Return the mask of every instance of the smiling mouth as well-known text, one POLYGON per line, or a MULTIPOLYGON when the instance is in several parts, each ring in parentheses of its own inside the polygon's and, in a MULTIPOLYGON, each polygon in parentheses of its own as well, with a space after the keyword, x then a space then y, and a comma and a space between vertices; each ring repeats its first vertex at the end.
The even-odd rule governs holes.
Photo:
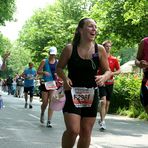
POLYGON ((90 33, 93 37, 94 36, 96 35, 96 32, 90 33))
POLYGON ((94 37, 96 34, 89 34, 94 37))

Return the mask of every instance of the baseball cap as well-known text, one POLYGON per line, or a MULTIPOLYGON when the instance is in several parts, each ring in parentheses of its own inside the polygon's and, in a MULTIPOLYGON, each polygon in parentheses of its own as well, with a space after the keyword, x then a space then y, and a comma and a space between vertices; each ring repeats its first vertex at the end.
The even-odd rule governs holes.
POLYGON ((49 50, 49 54, 54 55, 58 54, 57 53, 57 48, 53 46, 54 47, 50 47, 49 50))

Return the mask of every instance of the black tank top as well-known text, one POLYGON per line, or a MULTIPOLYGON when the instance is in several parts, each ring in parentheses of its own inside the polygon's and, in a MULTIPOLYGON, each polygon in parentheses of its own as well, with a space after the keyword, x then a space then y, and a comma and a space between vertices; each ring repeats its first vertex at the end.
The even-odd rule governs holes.
POLYGON ((74 87, 85 87, 89 88, 91 87, 95 87, 97 86, 95 80, 95 76, 97 75, 97 71, 99 66, 99 60, 98 51, 98 47, 96 43, 95 48, 95 52, 92 56, 92 59, 82 59, 78 54, 77 47, 73 47, 72 52, 72 54, 68 62, 68 77, 72 80, 73 86, 74 87))

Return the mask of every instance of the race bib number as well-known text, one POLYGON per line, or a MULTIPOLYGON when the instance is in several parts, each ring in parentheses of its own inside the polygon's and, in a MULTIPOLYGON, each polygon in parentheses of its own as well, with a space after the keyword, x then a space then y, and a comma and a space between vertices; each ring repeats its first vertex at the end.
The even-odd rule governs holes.
POLYGON ((31 74, 27 74, 27 78, 30 80, 34 79, 34 76, 31 74))
POLYGON ((74 104, 77 108, 87 107, 91 107, 94 97, 94 88, 77 87, 73 87, 71 90, 72 95, 72 99, 74 104))
POLYGON ((45 88, 48 90, 56 90, 57 89, 56 82, 54 81, 47 81, 49 82, 45 82, 45 88))

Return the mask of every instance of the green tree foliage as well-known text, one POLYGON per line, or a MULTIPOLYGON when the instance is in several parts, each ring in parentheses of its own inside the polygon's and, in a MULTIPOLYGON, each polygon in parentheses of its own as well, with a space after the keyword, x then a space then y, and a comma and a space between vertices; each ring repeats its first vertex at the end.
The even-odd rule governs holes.
POLYGON ((50 5, 43 9, 41 9, 37 10, 31 18, 27 21, 22 30, 20 34, 18 42, 20 43, 19 45, 28 50, 28 49, 31 50, 33 61, 38 62, 47 55, 47 53, 48 47, 52 46, 56 46, 58 49, 58 53, 60 54, 62 49, 67 43, 71 42, 72 37, 78 21, 79 20, 83 17, 83 13, 88 11, 89 5, 86 0, 70 0, 72 1, 66 0, 59 0, 54 4, 56 5, 50 5))
POLYGON ((50 46, 56 46, 58 49, 58 53, 60 54, 62 49, 67 43, 71 42, 72 36, 73 38, 74 31, 79 20, 83 17, 89 17, 94 18, 97 22, 99 29, 98 33, 97 42, 101 44, 104 40, 108 39, 112 40, 113 44, 112 49, 112 53, 116 56, 120 56, 122 63, 126 62, 126 61, 134 59, 137 47, 136 48, 135 44, 140 41, 141 36, 147 35, 147 25, 145 25, 147 13, 147 4, 145 0, 138 1, 126 0, 91 0, 92 1, 84 0, 57 0, 55 4, 47 6, 46 8, 37 10, 34 14, 26 23, 20 33, 18 42, 19 47, 24 48, 24 51, 28 50, 31 51, 30 57, 34 62, 38 64, 43 58, 47 56, 47 52, 50 46), (130 12, 141 12, 141 8, 143 13, 137 14, 130 12), (135 1, 134 7, 131 7, 135 1), (124 57, 128 54, 128 56, 124 57))
POLYGON ((6 51, 10 51, 11 45, 12 47, 10 40, 9 39, 5 37, 0 33, 0 55, 1 55, 6 51))
POLYGON ((31 56, 31 52, 28 50, 24 50, 24 48, 20 47, 22 46, 17 45, 17 41, 11 49, 11 53, 10 58, 9 58, 7 67, 8 71, 11 71, 11 74, 14 75, 17 73, 21 74, 23 71, 26 65, 27 67, 28 65, 28 63, 32 61, 30 54, 31 56))
MULTIPOLYGON (((0 26, 4 25, 2 26, 4 26, 6 21, 10 21, 13 20, 13 15, 16 9, 15 6, 15 0, 0 0, 0 26)), ((12 45, 9 39, 5 37, 0 33, 0 55, 3 55, 6 51, 10 51, 12 46, 12 45)), ((1 70, 0 75, 1 77, 5 77, 5 76, 7 73, 7 71, 2 72, 1 70)))
MULTIPOLYGON (((5 37, 0 33, 0 58, 5 52, 10 51, 11 53, 11 49, 12 45, 9 39, 5 37)), ((0 71, 0 77, 5 78, 5 76, 6 78, 8 67, 6 71, 0 71)))
MULTIPOLYGON (((18 44, 23 47, 23 48, 27 50, 31 50, 33 54, 34 52, 35 54, 34 61, 37 61, 42 59, 42 57, 45 57, 45 52, 44 47, 48 46, 48 42, 51 40, 55 43, 53 43, 56 47, 55 40, 55 36, 54 32, 55 31, 56 31, 55 33, 59 30, 55 30, 56 25, 54 21, 57 17, 53 15, 56 15, 55 9, 50 6, 46 11, 41 10, 41 9, 35 12, 34 16, 29 20, 28 20, 24 26, 22 31, 21 31, 19 40, 17 41, 21 44, 18 44), (52 14, 53 10, 55 12, 52 14), (53 31, 52 29, 54 29, 53 31)), ((34 54, 32 55, 31 53, 32 59, 34 55, 34 54)))
POLYGON ((147 23, 148 13, 148 5, 147 0, 98 0, 98 1, 94 6, 90 14, 94 18, 99 22, 100 26, 100 30, 101 38, 113 38, 118 46, 123 46, 128 44, 129 47, 133 46, 135 43, 139 42, 141 38, 148 35, 148 27, 147 23))
POLYGON ((125 63, 130 60, 135 60, 135 59, 137 52, 136 50, 138 49, 136 47, 130 48, 126 47, 128 48, 122 48, 115 53, 114 53, 117 57, 119 54, 121 59, 120 63, 121 65, 125 63))
POLYGON ((15 0, 0 0, 0 25, 5 25, 5 21, 11 21, 13 18, 13 14, 16 8, 15 7, 15 0))
POLYGON ((141 76, 136 74, 124 74, 120 75, 115 78, 115 82, 113 95, 112 100, 110 106, 110 112, 114 112, 115 113, 117 112, 123 115, 129 115, 131 117, 136 117, 140 116, 140 115, 144 110, 141 104, 140 99, 140 92, 141 80, 141 76))
POLYGON ((148 10, 148 4, 146 0, 98 0, 93 7, 90 12, 90 17, 94 18, 97 21, 99 28, 97 40, 98 43, 102 43, 103 41, 108 39, 113 41, 112 52, 115 56, 120 56, 121 60, 121 64, 123 64, 128 61, 131 60, 135 59, 135 55, 137 52, 137 43, 139 43, 142 38, 148 35, 148 27, 147 23, 148 13, 146 10, 148 10))

